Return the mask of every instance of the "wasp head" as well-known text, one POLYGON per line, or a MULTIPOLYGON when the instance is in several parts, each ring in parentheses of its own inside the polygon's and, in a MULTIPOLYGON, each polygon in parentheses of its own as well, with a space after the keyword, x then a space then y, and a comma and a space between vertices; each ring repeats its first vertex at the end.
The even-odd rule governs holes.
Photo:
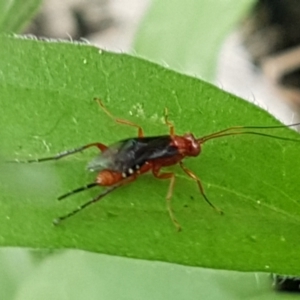
POLYGON ((199 155, 201 151, 201 147, 200 144, 194 136, 193 134, 189 133, 188 133, 183 136, 184 140, 184 147, 185 151, 184 151, 186 156, 197 156, 199 155))

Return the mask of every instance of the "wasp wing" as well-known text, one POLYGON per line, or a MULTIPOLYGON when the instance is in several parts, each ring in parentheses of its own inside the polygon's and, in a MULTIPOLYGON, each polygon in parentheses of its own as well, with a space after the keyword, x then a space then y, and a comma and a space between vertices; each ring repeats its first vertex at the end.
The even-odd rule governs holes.
POLYGON ((106 150, 98 154, 93 160, 88 163, 87 168, 88 170, 98 172, 105 169, 110 170, 117 171, 118 166, 116 164, 119 159, 120 155, 124 152, 126 152, 126 148, 129 148, 130 145, 124 141, 121 141, 109 146, 106 150))
POLYGON ((167 135, 163 136, 158 136, 126 139, 110 146, 89 163, 87 167, 89 170, 98 172, 105 169, 120 172, 126 172, 128 169, 133 168, 138 165, 140 167, 148 161, 154 160, 154 159, 170 157, 178 153, 177 148, 171 145, 171 137, 167 135))
POLYGON ((161 158, 166 158, 171 157, 178 154, 178 149, 172 145, 172 140, 170 136, 166 135, 167 136, 147 137, 149 138, 138 139, 139 146, 135 152, 135 160, 132 165, 128 166, 132 168, 137 165, 141 166, 147 162, 153 160, 161 158))

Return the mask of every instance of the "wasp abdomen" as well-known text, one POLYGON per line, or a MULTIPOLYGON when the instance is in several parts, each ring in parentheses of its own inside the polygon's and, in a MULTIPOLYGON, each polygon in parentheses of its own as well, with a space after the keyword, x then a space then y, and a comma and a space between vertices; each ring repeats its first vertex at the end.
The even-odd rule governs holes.
POLYGON ((111 171, 112 170, 102 170, 98 175, 95 182, 101 186, 110 186, 115 184, 121 181, 124 177, 123 178, 123 173, 111 171))

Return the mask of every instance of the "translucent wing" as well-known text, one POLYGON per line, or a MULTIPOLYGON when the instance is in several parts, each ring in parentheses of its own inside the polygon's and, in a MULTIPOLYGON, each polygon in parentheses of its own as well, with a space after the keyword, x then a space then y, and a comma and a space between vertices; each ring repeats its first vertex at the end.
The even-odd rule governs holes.
POLYGON ((97 156, 88 164, 87 168, 91 171, 100 171, 106 169, 119 172, 126 172, 130 168, 132 168, 137 165, 142 166, 146 161, 150 161, 155 159, 168 157, 177 154, 177 148, 171 145, 171 137, 167 135, 165 136, 161 136, 137 138, 126 139, 110 146, 104 151, 97 156))
POLYGON ((88 170, 97 172, 105 169, 115 171, 119 171, 120 166, 119 165, 120 157, 123 152, 126 152, 126 147, 127 149, 130 145, 128 142, 122 141, 116 143, 110 146, 104 151, 98 154, 92 161, 88 163, 87 168, 88 170))

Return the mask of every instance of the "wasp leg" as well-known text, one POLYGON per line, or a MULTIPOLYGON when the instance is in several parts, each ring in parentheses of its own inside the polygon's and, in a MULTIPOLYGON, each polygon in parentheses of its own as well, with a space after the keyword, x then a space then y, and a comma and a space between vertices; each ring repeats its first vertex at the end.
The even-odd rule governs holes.
POLYGON ((177 231, 181 231, 181 227, 174 214, 171 204, 171 199, 173 192, 175 180, 175 174, 171 172, 167 173, 161 173, 159 174, 160 169, 153 169, 152 172, 155 177, 159 179, 170 179, 170 182, 168 192, 166 197, 167 203, 167 208, 171 219, 177 230, 177 231))
POLYGON ((113 191, 117 188, 121 186, 122 185, 118 185, 108 188, 98 195, 87 202, 81 205, 77 208, 69 213, 65 215, 53 220, 53 224, 56 225, 57 225, 62 221, 76 214, 88 206, 97 202, 103 198, 105 196, 113 191))
POLYGON ((123 124, 128 125, 134 127, 136 127, 138 130, 138 137, 144 137, 144 133, 142 128, 138 125, 134 123, 127 120, 122 119, 118 118, 117 118, 110 113, 99 98, 94 98, 95 102, 96 100, 99 105, 100 105, 104 112, 116 122, 120 124, 123 124))
POLYGON ((182 162, 179 162, 180 166, 187 175, 197 182, 200 192, 204 198, 206 202, 218 212, 218 213, 223 214, 223 212, 218 208, 211 203, 205 194, 204 191, 203 187, 199 178, 191 171, 184 166, 182 162))
POLYGON ((107 146, 101 143, 93 143, 69 150, 64 151, 56 154, 56 155, 49 157, 34 159, 28 160, 23 162, 30 163, 37 162, 41 162, 53 160, 58 160, 69 155, 75 154, 75 153, 84 151, 85 150, 88 148, 92 147, 96 147, 102 152, 107 149, 107 146))
POLYGON ((169 127, 170 135, 172 138, 175 134, 175 131, 173 123, 171 123, 168 119, 168 110, 166 107, 164 111, 164 116, 165 124, 169 127))
MULTIPOLYGON (((101 193, 87 202, 81 205, 74 210, 67 214, 58 218, 53 220, 53 225, 57 225, 62 221, 76 214, 88 206, 97 202, 110 193, 116 189, 135 180, 138 176, 135 174, 127 178, 119 183, 107 188, 101 193)), ((92 183, 82 187, 78 188, 74 190, 59 197, 58 200, 61 200, 74 194, 94 187, 98 185, 97 183, 92 183)))
POLYGON ((91 183, 81 187, 73 190, 69 192, 58 197, 58 200, 61 200, 66 198, 72 195, 80 192, 92 188, 96 186, 98 186, 98 184, 94 182, 95 183, 91 183))

